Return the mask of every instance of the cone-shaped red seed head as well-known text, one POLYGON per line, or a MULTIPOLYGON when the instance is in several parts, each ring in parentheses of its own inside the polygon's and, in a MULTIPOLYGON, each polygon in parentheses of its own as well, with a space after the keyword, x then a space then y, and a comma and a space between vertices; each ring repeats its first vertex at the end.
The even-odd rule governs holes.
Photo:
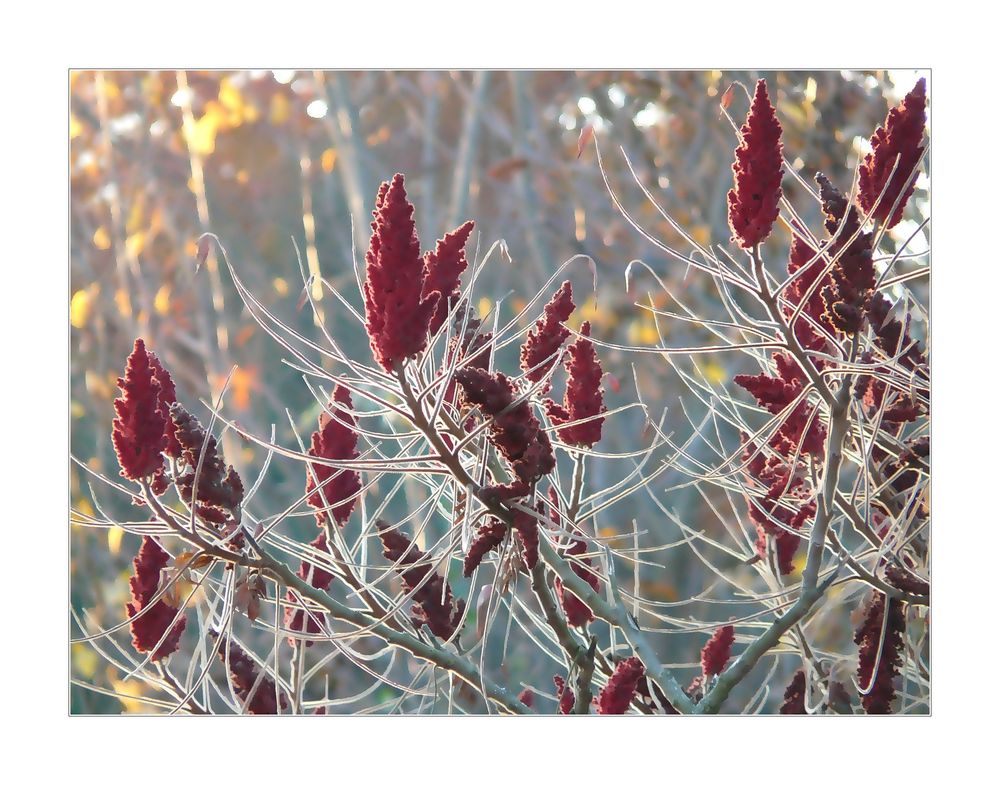
POLYGON ((556 696, 558 701, 559 713, 565 715, 569 715, 573 711, 575 703, 575 696, 572 689, 566 684, 564 679, 560 675, 553 676, 553 681, 556 688, 556 696))
MULTIPOLYGON (((311 614, 307 613, 299 604, 290 591, 287 596, 289 604, 285 609, 285 627, 289 630, 314 634, 319 633, 321 629, 316 619, 320 618, 321 612, 313 610, 311 614)), ((334 576, 325 570, 303 560, 296 574, 314 587, 325 591, 329 588, 334 576)), ((321 532, 310 544, 312 548, 323 552, 327 552, 327 542, 325 532, 321 532)), ((293 636, 289 636, 288 641, 294 647, 299 641, 293 636)), ((312 645, 312 641, 306 640, 304 644, 308 647, 312 645)))
MULTIPOLYGON (((536 383, 544 377, 555 363, 555 356, 570 333, 564 324, 575 308, 572 296, 572 287, 569 281, 565 281, 544 308, 543 313, 528 334, 520 351, 521 368, 532 383, 536 383)), ((551 385, 545 384, 539 390, 540 395, 546 393, 551 385)))
POLYGON ((901 220, 906 205, 913 192, 917 174, 914 170, 923 152, 923 140, 926 121, 926 80, 921 78, 900 104, 889 112, 884 125, 877 128, 870 140, 872 150, 863 160, 859 174, 858 203, 867 214, 879 202, 873 214, 873 219, 891 229, 901 220), (898 197, 899 205, 892 210, 898 197), (886 192, 878 201, 884 187, 886 192))
POLYGON ((165 421, 165 436, 166 440, 164 451, 167 455, 175 459, 181 456, 181 447, 176 437, 176 427, 169 415, 170 405, 177 401, 175 385, 169 372, 164 368, 156 354, 152 352, 147 352, 154 377, 159 387, 158 394, 158 409, 165 421))
POLYGON ((829 273, 829 284, 823 288, 822 293, 829 321, 838 329, 848 334, 857 333, 862 327, 876 281, 870 234, 860 231, 860 216, 856 209, 825 175, 818 173, 815 180, 819 183, 826 228, 833 239, 827 244, 827 251, 836 260, 829 273))
POLYGON ((791 412, 785 412, 801 393, 807 383, 807 378, 791 355, 779 352, 773 356, 777 376, 763 373, 754 376, 742 374, 734 376, 734 382, 748 391, 756 398, 759 405, 773 414, 788 415, 770 440, 771 447, 783 455, 791 456, 800 450, 800 454, 824 455, 826 430, 818 416, 813 416, 814 407, 803 397, 791 412), (803 439, 803 434, 808 425, 808 430, 803 439))
POLYGON ((802 715, 806 714, 805 701, 806 682, 805 673, 801 670, 797 670, 783 695, 783 701, 779 709, 779 713, 784 714, 798 714, 802 715))
POLYGON ((166 658, 178 649, 180 638, 186 626, 186 619, 178 614, 178 609, 166 602, 166 593, 153 603, 160 584, 161 571, 169 562, 169 555, 150 537, 144 535, 137 557, 133 561, 134 574, 129 583, 132 600, 126 606, 127 616, 131 619, 148 606, 148 610, 130 623, 133 646, 140 654, 155 650, 151 662, 166 658), (169 629, 169 633, 157 649, 157 644, 169 629))
POLYGON ((428 298, 435 292, 439 294, 439 299, 430 321, 430 333, 436 333, 447 317, 450 308, 454 307, 458 298, 460 277, 467 267, 465 246, 474 227, 474 221, 468 221, 436 242, 435 250, 426 252, 424 257, 425 275, 423 286, 423 298, 428 298))
POLYGON ((501 546, 506 536, 508 528, 504 522, 496 518, 490 517, 478 528, 463 562, 463 574, 466 578, 470 577, 488 553, 501 546))
POLYGON ((538 562, 539 535, 538 530, 538 519, 532 514, 515 508, 512 526, 522 547, 524 562, 528 570, 532 570, 538 562))
POLYGON ((555 405, 549 398, 545 402, 550 418, 556 426, 571 422, 578 423, 555 430, 558 439, 569 445, 592 447, 600 440, 604 418, 596 416, 606 411, 601 384, 603 372, 592 342, 586 337, 590 335, 590 322, 584 322, 581 327, 581 335, 568 349, 565 363, 568 373, 568 378, 562 406, 555 405), (594 417, 586 422, 576 422, 594 417))
MULTIPOLYGON (((329 460, 346 461, 356 459, 359 454, 357 449, 358 435, 353 428, 355 420, 349 412, 354 409, 348 388, 338 384, 335 389, 331 406, 332 415, 325 412, 320 416, 320 428, 312 434, 308 455, 329 460)), ((334 519, 341 526, 345 525, 357 501, 356 495, 361 487, 359 475, 353 470, 311 463, 307 475, 306 488, 308 504, 319 510, 330 507, 334 519)))
POLYGON ((740 131, 741 142, 736 151, 733 167, 735 186, 728 194, 728 217, 733 236, 743 248, 750 249, 768 237, 779 212, 778 207, 781 195, 782 163, 781 127, 768 94, 765 80, 758 81, 748 116, 740 131))
POLYGON ((435 573, 424 582, 432 568, 424 553, 418 548, 398 529, 392 529, 384 522, 380 521, 376 524, 383 547, 383 552, 386 559, 395 564, 408 592, 413 592, 414 607, 411 612, 412 621, 418 627, 426 624, 431 633, 444 640, 451 639, 462 624, 465 607, 464 600, 454 601, 450 587, 442 577, 435 573))
POLYGON ((170 408, 171 419, 175 425, 175 435, 181 447, 184 469, 177 479, 178 490, 185 501, 191 503, 197 473, 197 501, 199 515, 220 524, 228 517, 239 518, 244 489, 241 479, 232 466, 227 466, 222 455, 218 452, 218 444, 214 436, 208 435, 196 417, 188 412, 180 403, 173 403, 170 408), (199 461, 202 466, 198 474, 199 461), (202 450, 206 454, 201 458, 202 450))
POLYGON ((721 673, 724 669, 729 660, 734 639, 734 628, 731 624, 718 628, 703 648, 701 654, 701 661, 705 683, 708 679, 721 673))
POLYGON ((514 404, 516 397, 514 386, 503 373, 491 373, 479 368, 468 366, 456 371, 454 378, 462 388, 466 401, 491 419, 489 434, 490 441, 509 463, 517 479, 518 495, 524 495, 537 480, 553 470, 555 461, 551 443, 526 399, 514 404))
MULTIPOLYGON (((570 625, 579 627, 583 627, 595 618, 589 606, 564 586, 560 579, 556 577, 555 582, 557 597, 570 625)), ((587 569, 591 564, 591 559, 581 558, 571 562, 571 570, 588 583, 596 593, 599 589, 599 580, 592 569, 587 569)), ((579 556, 587 551, 587 547, 583 540, 578 540, 566 551, 567 555, 579 556)))
MULTIPOLYGON (((269 676, 258 679, 259 670, 253 659, 230 636, 227 646, 219 646, 219 659, 227 663, 227 649, 230 675, 235 694, 244 704, 244 712, 251 715, 278 715, 278 704, 274 680, 269 676)), ((283 691, 280 695, 280 708, 287 711, 288 705, 283 691)), ((210 632, 213 637, 217 634, 210 632)))
POLYGON ((890 599, 887 604, 885 596, 876 592, 875 596, 867 603, 865 617, 854 638, 859 647, 858 683, 863 687, 872 685, 868 694, 862 696, 862 704, 867 714, 891 714, 895 691, 894 680, 902 663, 901 654, 905 624, 905 615, 900 601, 890 599), (881 641, 881 657, 879 655, 881 641), (883 638, 883 624, 885 629, 883 638))
POLYGON ((618 662, 612 675, 609 679, 607 684, 600 692, 597 701, 597 714, 625 714, 636 692, 639 680, 645 675, 645 669, 638 657, 629 657, 618 662))
POLYGON ((113 422, 112 439, 123 477, 137 481, 156 473, 163 465, 162 451, 166 445, 165 429, 166 420, 161 410, 159 395, 160 388, 155 378, 150 359, 142 339, 136 339, 133 350, 127 361, 124 377, 118 379, 117 384, 122 391, 122 396, 113 402, 116 416, 113 422))
POLYGON ((391 182, 384 182, 380 188, 373 213, 372 235, 366 257, 366 276, 363 288, 365 301, 366 327, 374 357, 385 370, 391 371, 396 363, 417 354, 425 348, 430 320, 440 298, 439 291, 423 297, 424 267, 413 217, 413 207, 407 199, 403 174, 396 174, 391 182))

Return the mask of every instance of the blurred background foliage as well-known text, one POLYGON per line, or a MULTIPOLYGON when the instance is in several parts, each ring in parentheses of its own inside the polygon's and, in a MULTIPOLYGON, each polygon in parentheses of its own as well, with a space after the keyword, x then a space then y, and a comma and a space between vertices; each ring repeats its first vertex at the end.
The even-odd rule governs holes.
MULTIPOLYGON (((685 244, 637 188, 619 147, 624 149, 641 183, 696 241, 729 246, 725 208, 735 137, 718 104, 728 85, 766 77, 784 129, 785 156, 807 181, 820 169, 847 190, 862 146, 893 103, 914 85, 914 71, 468 72, 151 71, 147 72, 73 72, 70 76, 70 201, 71 447, 74 455, 113 478, 119 472, 109 437, 116 378, 136 336, 143 336, 174 375, 180 399, 201 417, 236 365, 224 412, 264 439, 274 422, 280 443, 293 444, 286 407, 305 434, 315 427, 316 405, 296 372, 281 364, 281 349, 252 322, 214 251, 197 271, 196 239, 204 231, 217 233, 244 280, 264 305, 307 336, 315 330, 308 308, 301 308, 302 285, 293 238, 307 266, 360 307, 351 254, 362 261, 378 182, 403 171, 424 247, 469 217, 477 221, 469 252, 479 257, 500 238, 510 252, 490 264, 477 291, 485 307, 505 296, 503 318, 515 314, 565 259, 583 253, 596 262, 597 292, 586 263, 570 267, 581 318, 591 318, 596 336, 620 344, 655 345, 660 340, 653 318, 633 305, 638 300, 668 305, 645 275, 626 293, 623 275, 629 260, 642 259, 692 303, 711 310, 716 296, 708 281, 672 261, 631 227, 616 209, 602 179, 592 144, 577 155, 581 128, 594 127, 611 187, 647 233, 678 249, 685 244)), ((106 626, 122 621, 137 540, 121 532, 71 527, 71 601, 106 626)), ((654 414, 668 407, 665 430, 690 431, 676 400, 684 388, 661 359, 603 350, 610 406, 634 400, 633 371, 654 414)), ((705 591, 706 570, 685 550, 660 551, 666 568, 642 576, 644 595, 668 602, 705 591)), ((600 519, 602 534, 630 533, 634 517, 653 545, 676 540, 677 532, 641 492, 600 519)), ((140 682, 126 682, 86 644, 72 645, 72 675, 127 695, 142 691, 140 682)), ((71 502, 76 509, 137 520, 141 512, 100 488, 95 499, 85 476, 71 466, 71 502)), ((275 459, 259 499, 273 513, 303 492, 301 465, 275 459)), ((648 438, 641 415, 633 411, 606 428, 601 450, 624 453, 648 438)), ((368 353, 366 337, 328 295, 319 302, 328 325, 359 358, 368 353)), ((147 705, 72 688, 73 712, 150 711, 147 705)), ((229 432, 223 438, 225 456, 252 482, 261 466, 263 453, 229 432)), ((666 499, 694 528, 721 528, 692 490, 666 499)), ((548 677, 530 672, 531 644, 514 639, 504 666, 513 680, 548 677)), ((669 660, 694 664, 705 635, 664 636, 669 660)), ((741 368, 729 353, 698 361, 706 379, 723 386, 741 368)), ((706 334, 660 320, 660 329, 671 346, 703 342, 706 334)), ((816 206, 786 174, 786 195, 819 232, 816 206)), ((774 271, 782 270, 789 234, 780 227, 768 243, 767 256, 774 271)), ((589 475, 594 488, 623 471, 599 461, 589 475)), ((927 179, 921 176, 911 218, 927 212, 927 179)), ((849 646, 850 629, 831 628, 829 646, 849 646)), ((737 90, 730 112, 741 119, 749 102, 737 90)), ((904 240, 918 225, 910 219, 895 229, 892 240, 904 240)), ((299 534, 311 537, 312 521, 298 519, 299 534)))

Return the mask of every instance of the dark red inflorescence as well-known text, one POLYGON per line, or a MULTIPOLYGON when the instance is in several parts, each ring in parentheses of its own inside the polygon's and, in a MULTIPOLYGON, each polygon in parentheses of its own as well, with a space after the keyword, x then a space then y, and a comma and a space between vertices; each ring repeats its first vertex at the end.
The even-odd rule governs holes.
POLYGON ((917 173, 915 169, 923 152, 923 140, 926 121, 926 80, 921 78, 900 104, 889 112, 884 125, 876 129, 870 141, 872 149, 862 162, 859 175, 858 203, 866 213, 873 211, 873 219, 891 229, 902 219, 905 206, 913 192, 917 173), (898 198, 898 205, 892 209, 898 198))
POLYGON ((779 714, 793 714, 802 715, 807 714, 805 704, 806 682, 805 674, 803 670, 797 670, 783 695, 783 701, 779 708, 779 714))
POLYGON ((474 221, 468 221, 436 242, 435 250, 426 252, 424 256, 425 274, 423 285, 423 298, 428 300, 435 292, 440 296, 431 318, 429 328, 431 333, 436 333, 445 321, 451 308, 454 308, 459 296, 460 277, 467 267, 465 246, 474 227, 474 221))
POLYGON ((597 699, 597 713, 604 715, 625 714, 635 694, 639 681, 645 674, 645 669, 638 657, 628 657, 618 662, 612 675, 609 679, 607 684, 600 692, 597 699))
POLYGON ((490 441, 508 463, 516 478, 514 484, 498 490, 501 497, 511 498, 526 495, 540 478, 553 470, 555 461, 551 443, 526 399, 518 401, 515 389, 509 379, 502 373, 490 373, 480 368, 466 367, 455 372, 455 379, 462 388, 466 400, 470 405, 479 407, 480 411, 491 419, 488 433, 490 441))
POLYGON ((818 173, 815 178, 819 184, 826 229, 832 239, 823 246, 825 250, 835 261, 828 275, 829 281, 822 291, 829 320, 837 329, 847 334, 857 333, 863 327, 876 281, 872 250, 872 235, 861 230, 860 217, 856 209, 825 175, 818 173))
POLYGON ((710 678, 719 674, 724 670, 730 658, 732 646, 734 642, 734 625, 726 625, 716 630, 701 651, 701 661, 704 680, 706 684, 710 678))
POLYGON ((385 558, 394 563, 408 593, 413 591, 414 606, 411 611, 411 619, 417 628, 425 624, 432 633, 443 640, 451 639, 461 626, 465 608, 464 600, 454 601, 451 589, 441 576, 433 572, 433 567, 426 559, 426 555, 397 529, 391 529, 387 523, 380 521, 376 523, 385 558))
POLYGON ((407 199, 403 174, 396 174, 391 181, 381 184, 373 213, 372 235, 366 257, 366 277, 363 285, 366 317, 366 327, 374 357, 386 371, 391 371, 399 363, 425 349, 430 321, 440 301, 441 293, 436 291, 424 296, 425 267, 413 218, 413 207, 407 199))
POLYGON ((859 660, 857 679, 862 688, 870 686, 870 691, 862 697, 862 704, 867 714, 891 714, 895 691, 894 680, 902 663, 901 654, 905 624, 904 606, 898 600, 888 599, 876 591, 866 604, 864 620, 855 635, 854 640, 859 647, 859 660))
POLYGON ((184 468, 177 478, 177 486, 181 496, 187 504, 192 504, 195 479, 197 473, 197 512, 207 521, 219 524, 236 524, 241 518, 240 506, 243 500, 244 488, 241 479, 231 465, 227 465, 219 452, 216 439, 205 431, 196 417, 188 412, 180 403, 173 403, 170 407, 170 414, 175 427, 176 437, 181 447, 184 468), (201 464, 200 473, 198 469, 200 460, 201 464), (204 450, 204 459, 200 457, 204 450))
MULTIPOLYGON (((520 352, 520 362, 527 379, 533 384, 543 379, 555 364, 557 353, 570 333, 564 324, 575 308, 572 296, 572 288, 569 281, 565 281, 543 309, 543 314, 528 333, 520 352)), ((552 386, 546 382, 539 387, 538 394, 545 394, 552 386)))
POLYGON ((126 604, 126 611, 129 619, 133 619, 141 610, 146 609, 144 613, 133 620, 130 625, 133 646, 139 653, 154 652, 150 660, 154 662, 166 658, 179 648, 179 642, 186 625, 186 618, 178 614, 178 609, 167 602, 165 594, 153 602, 159 588, 161 571, 169 563, 169 556, 153 538, 144 535, 137 557, 133 560, 134 574, 129 583, 132 600, 126 604), (162 637, 164 642, 156 647, 162 637))
MULTIPOLYGON (((304 610, 299 604, 294 595, 290 590, 287 594, 288 605, 285 609, 284 622, 286 628, 293 631, 314 634, 321 632, 321 628, 318 622, 321 612, 313 610, 311 615, 304 610)), ((329 588, 334 576, 329 572, 303 560, 296 574, 312 586, 325 591, 329 588)), ((309 545, 314 549, 327 552, 327 542, 325 533, 321 532, 309 545)), ((298 643, 297 637, 289 636, 289 643, 294 646, 298 643)), ((312 641, 306 640, 304 644, 308 647, 312 645, 312 641)))
POLYGON ((601 382, 603 372, 592 342, 587 338, 590 334, 590 322, 584 322, 581 327, 581 335, 568 349, 565 363, 568 373, 568 377, 562 406, 548 399, 544 401, 550 418, 555 425, 573 423, 555 431, 558 438, 568 445, 592 447, 600 440, 604 418, 599 416, 605 412, 601 382))
MULTIPOLYGON (((590 608, 579 598, 563 585, 561 579, 555 578, 555 587, 558 599, 570 625, 580 627, 584 626, 594 619, 594 615, 590 608)), ((586 543, 582 540, 577 540, 566 550, 566 555, 578 557, 570 561, 571 570, 587 582, 596 593, 599 589, 599 580, 592 569, 586 569, 592 564, 590 559, 580 558, 587 551, 586 543)))
MULTIPOLYGON (((238 643, 229 636, 228 645, 219 647, 219 657, 225 664, 228 650, 228 665, 234 691, 236 695, 244 705, 244 711, 251 715, 278 715, 279 701, 276 696, 275 681, 269 676, 260 677, 257 665, 238 643)), ((280 696, 280 706, 282 711, 287 710, 288 706, 284 692, 280 696)), ((211 636, 215 637, 216 633, 212 632, 211 636)))
MULTIPOLYGON (((345 525, 357 501, 357 494, 361 487, 359 473, 348 468, 339 468, 311 462, 306 482, 307 503, 319 511, 317 516, 321 523, 326 514, 325 509, 329 508, 333 518, 341 527, 345 525)), ((349 461, 357 458, 359 454, 357 449, 358 435, 354 429, 355 419, 349 412, 354 409, 348 388, 338 384, 335 390, 330 408, 332 415, 326 412, 321 415, 319 429, 312 434, 308 455, 332 461, 349 461)))
POLYGON ((740 130, 740 145, 736 148, 734 168, 735 187, 728 192, 728 219, 734 238, 744 250, 753 248, 768 237, 778 216, 783 172, 782 163, 781 127, 768 94, 765 80, 761 79, 757 83, 754 95, 746 121, 740 130))
POLYGON ((127 361, 124 377, 118 379, 117 384, 122 391, 122 396, 113 402, 116 416, 113 422, 112 439, 123 477, 137 482, 156 473, 163 468, 162 452, 167 442, 165 434, 166 420, 161 410, 160 386, 155 377, 153 366, 142 339, 136 339, 133 349, 127 361))
POLYGON ((575 696, 572 690, 561 676, 553 676, 553 681, 556 688, 556 696, 558 701, 559 713, 565 715, 572 714, 575 703, 575 696))

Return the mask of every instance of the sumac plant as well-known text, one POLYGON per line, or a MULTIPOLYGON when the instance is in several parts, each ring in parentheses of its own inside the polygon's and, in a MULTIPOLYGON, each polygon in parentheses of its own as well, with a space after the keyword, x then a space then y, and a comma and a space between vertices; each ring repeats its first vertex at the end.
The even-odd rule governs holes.
POLYGON ((771 711, 789 714, 927 712, 929 697, 929 380, 926 312, 908 286, 928 271, 925 255, 907 250, 926 222, 901 241, 889 233, 908 212, 927 146, 925 85, 922 79, 874 132, 857 168, 802 177, 786 156, 778 114, 763 79, 746 95, 750 107, 743 123, 729 116, 741 86, 725 93, 720 121, 730 120, 737 143, 728 203, 730 242, 700 244, 637 184, 689 248, 677 251, 643 228, 604 178, 616 208, 667 257, 715 290, 708 307, 687 304, 647 263, 622 264, 630 292, 642 277, 655 282, 645 307, 659 327, 674 320, 705 336, 698 346, 671 346, 664 328, 657 346, 621 346, 602 341, 576 311, 568 259, 511 319, 471 297, 484 266, 504 249, 498 242, 476 260, 470 220, 427 247, 420 241, 402 173, 379 187, 356 298, 327 287, 340 317, 365 328, 370 352, 348 351, 320 315, 308 280, 303 294, 316 314, 316 335, 303 335, 261 305, 216 237, 203 238, 202 250, 215 243, 249 314, 271 335, 322 410, 310 434, 292 422, 285 439, 248 432, 225 413, 225 388, 196 412, 178 400, 170 370, 140 338, 126 360, 108 430, 121 466, 120 479, 93 473, 92 486, 131 501, 132 521, 74 512, 77 524, 125 529, 137 552, 120 621, 106 628, 75 613, 77 635, 142 685, 149 710, 209 714, 443 713, 682 714, 771 711), (634 403, 606 406, 602 356, 611 351, 654 364, 662 377, 680 379, 690 434, 681 439, 647 408, 636 374, 634 403), (706 576, 704 592, 670 602, 643 596, 638 567, 655 566, 664 549, 642 544, 653 529, 670 530, 706 576), (610 537, 596 525, 597 517, 632 493, 650 497, 653 513, 624 536, 610 537), (228 428, 265 450, 268 458, 255 477, 241 477, 226 460, 220 436, 228 428), (602 436, 626 410, 646 416, 645 442, 625 453, 601 451, 602 436), (271 510, 262 481, 274 461, 290 467, 301 489, 292 505, 271 510), (718 526, 693 526, 669 502, 677 488, 692 489, 718 526), (513 633, 531 643, 533 683, 514 678, 504 656, 513 633), (719 352, 745 365, 730 386, 701 372, 702 359, 719 352), (664 664, 671 635, 690 641, 690 666, 664 664), (622 479, 595 485, 589 465, 622 460, 622 479), (362 675, 363 689, 344 692, 337 669, 362 675), (304 518, 314 533, 299 538, 304 518))

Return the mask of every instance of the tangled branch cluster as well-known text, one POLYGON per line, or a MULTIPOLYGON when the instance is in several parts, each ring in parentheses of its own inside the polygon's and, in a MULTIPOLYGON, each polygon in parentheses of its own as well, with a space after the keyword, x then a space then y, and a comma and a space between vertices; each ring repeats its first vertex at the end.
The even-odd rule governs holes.
MULTIPOLYGON (((778 114, 761 79, 739 132, 727 209, 736 251, 698 247, 687 254, 656 243, 715 285, 722 315, 699 315, 681 302, 684 320, 710 332, 714 340, 695 348, 614 346, 578 315, 566 262, 520 312, 504 323, 499 303, 476 313, 472 289, 495 248, 473 263, 465 252, 475 224, 467 220, 423 253, 402 173, 377 189, 361 294, 371 359, 352 357, 329 333, 319 345, 265 310, 221 251, 247 310, 288 352, 323 413, 307 441, 291 426, 293 448, 245 431, 217 403, 201 421, 181 404, 170 372, 139 338, 127 360, 110 432, 125 484, 100 477, 153 517, 141 522, 88 520, 142 535, 125 616, 138 655, 134 671, 177 712, 322 713, 366 701, 374 689, 344 696, 318 675, 353 668, 392 693, 377 709, 621 714, 700 713, 760 710, 775 672, 790 679, 770 709, 789 714, 920 711, 927 703, 929 378, 927 353, 916 336, 924 314, 904 284, 926 271, 901 246, 884 250, 906 211, 925 149, 926 95, 923 79, 875 132, 850 197, 819 172, 816 191, 795 175, 815 204, 793 211, 783 188, 790 179, 778 114), (604 348, 662 356, 686 385, 705 418, 683 444, 663 432, 643 403, 607 408, 601 356, 604 348), (633 492, 646 492, 682 536, 669 547, 686 547, 713 572, 703 592, 677 604, 644 597, 640 570, 656 569, 660 548, 640 544, 657 522, 637 521, 630 546, 599 528, 598 517, 633 492), (290 506, 276 512, 225 460, 215 428, 230 429, 292 466, 304 489, 290 506), (709 351, 738 351, 757 370, 732 377, 741 391, 730 396, 684 364, 709 351), (598 451, 606 423, 634 408, 645 413, 652 442, 623 455, 598 451), (660 500, 662 476, 681 476, 719 526, 692 525, 660 500), (542 653, 518 685, 503 660, 513 630, 542 653), (667 630, 688 641, 690 682, 663 664, 667 630), (616 461, 627 467, 622 480, 590 489, 587 468, 616 461), (818 623, 849 626, 853 607, 857 632, 822 641, 818 623), (786 261, 770 264, 783 225, 789 238, 786 261), (297 517, 315 520, 318 534, 298 537, 297 517), (186 663, 182 682, 169 667, 179 655, 186 663), (810 214, 821 217, 823 232, 810 232, 810 214), (712 595, 721 580, 736 595, 712 595)), ((85 632, 88 642, 110 637, 117 628, 85 632)))

